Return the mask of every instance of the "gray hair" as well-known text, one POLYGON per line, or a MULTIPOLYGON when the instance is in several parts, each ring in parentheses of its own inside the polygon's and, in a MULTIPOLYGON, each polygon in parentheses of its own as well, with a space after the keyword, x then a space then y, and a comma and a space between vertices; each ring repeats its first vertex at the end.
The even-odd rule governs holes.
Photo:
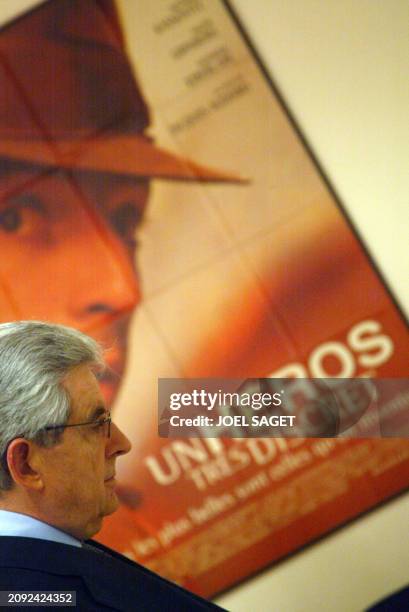
POLYGON ((61 429, 50 432, 43 431, 46 426, 65 425, 69 417, 71 400, 67 391, 61 383, 66 374, 74 367, 84 364, 89 364, 98 368, 103 368, 102 349, 98 343, 88 336, 70 327, 35 321, 20 321, 0 324, 0 490, 10 490, 13 484, 5 456, 8 445, 13 439, 20 436, 31 439, 44 446, 51 446, 57 443, 61 436, 61 429))

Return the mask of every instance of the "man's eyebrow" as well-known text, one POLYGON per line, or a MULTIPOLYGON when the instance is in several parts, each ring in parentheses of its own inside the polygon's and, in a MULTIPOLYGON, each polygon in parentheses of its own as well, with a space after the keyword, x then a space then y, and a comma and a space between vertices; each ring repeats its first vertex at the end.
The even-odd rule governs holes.
POLYGON ((90 421, 98 420, 97 419, 97 418, 103 415, 107 415, 108 412, 106 407, 102 404, 101 404, 94 408, 94 409, 88 417, 90 421))

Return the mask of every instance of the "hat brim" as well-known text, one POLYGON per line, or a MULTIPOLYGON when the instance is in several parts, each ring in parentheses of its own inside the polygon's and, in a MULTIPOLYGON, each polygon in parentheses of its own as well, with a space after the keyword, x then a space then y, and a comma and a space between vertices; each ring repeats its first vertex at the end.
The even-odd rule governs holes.
POLYGON ((84 140, 74 139, 64 139, 51 141, 31 139, 8 139, 0 138, 0 156, 19 161, 51 167, 57 167, 125 175, 138 177, 211 182, 246 182, 246 179, 235 174, 225 172, 204 166, 180 157, 158 147, 151 140, 139 135, 119 134, 84 140))

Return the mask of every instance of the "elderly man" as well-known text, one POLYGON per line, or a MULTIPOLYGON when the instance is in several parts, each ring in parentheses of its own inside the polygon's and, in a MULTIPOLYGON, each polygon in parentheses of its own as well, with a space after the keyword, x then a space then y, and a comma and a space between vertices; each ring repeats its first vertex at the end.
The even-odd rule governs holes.
POLYGON ((161 578, 124 557, 89 539, 100 530, 104 517, 114 512, 118 504, 115 492, 116 459, 130 450, 130 441, 112 422, 97 382, 97 375, 104 368, 100 347, 93 339, 71 328, 38 322, 16 322, 0 324, 0 591, 35 591, 42 593, 53 591, 76 592, 76 606, 83 610, 187 610, 221 609, 216 606, 161 578))

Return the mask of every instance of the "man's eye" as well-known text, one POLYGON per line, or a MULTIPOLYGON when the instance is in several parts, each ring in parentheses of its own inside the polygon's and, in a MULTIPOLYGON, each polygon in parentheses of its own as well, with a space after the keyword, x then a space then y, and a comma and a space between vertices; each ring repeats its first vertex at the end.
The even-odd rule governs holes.
POLYGON ((113 211, 110 216, 110 220, 113 227, 119 236, 129 244, 129 245, 134 247, 136 244, 135 232, 136 228, 140 223, 142 219, 142 214, 136 204, 131 201, 127 202, 124 202, 113 211))
POLYGON ((22 218, 21 211, 13 208, 8 208, 4 212, 0 214, 0 225, 5 232, 11 233, 17 231, 21 226, 23 221, 22 218))
POLYGON ((38 229, 44 218, 44 208, 39 200, 34 196, 26 195, 20 197, 8 207, 0 213, 0 229, 9 234, 15 233, 24 234, 34 232, 38 229))
POLYGON ((100 418, 102 419, 98 419, 93 426, 93 429, 96 431, 101 432, 101 433, 105 431, 105 427, 107 423, 107 419, 105 418, 100 418))

